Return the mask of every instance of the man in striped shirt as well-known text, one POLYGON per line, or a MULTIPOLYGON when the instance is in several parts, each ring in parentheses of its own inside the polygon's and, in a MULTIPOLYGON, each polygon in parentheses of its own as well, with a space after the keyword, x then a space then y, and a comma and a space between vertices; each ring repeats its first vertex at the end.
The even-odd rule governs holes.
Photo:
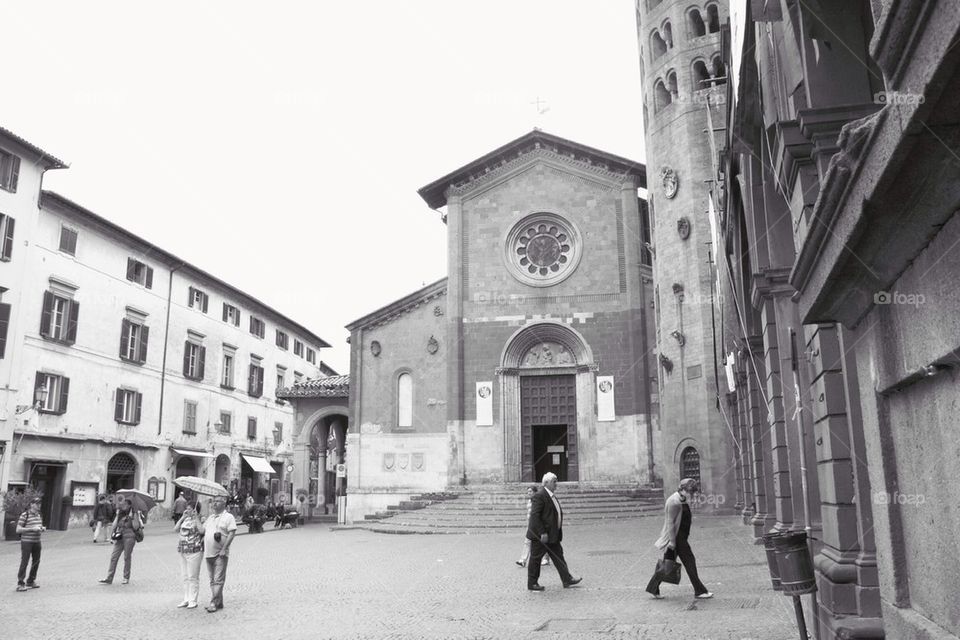
POLYGON ((21 537, 21 561, 18 573, 18 582, 17 591, 39 588, 40 584, 35 583, 41 555, 41 535, 45 528, 42 523, 42 518, 40 514, 41 501, 39 497, 30 503, 27 510, 20 517, 17 523, 16 531, 21 537), (25 584, 24 580, 28 563, 32 559, 29 576, 25 584))

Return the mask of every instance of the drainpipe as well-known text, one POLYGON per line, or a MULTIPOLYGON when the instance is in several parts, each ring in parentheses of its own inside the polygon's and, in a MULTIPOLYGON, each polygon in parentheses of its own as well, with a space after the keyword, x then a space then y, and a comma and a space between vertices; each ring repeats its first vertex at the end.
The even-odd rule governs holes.
POLYGON ((168 282, 168 293, 166 307, 166 317, 164 331, 164 343, 162 355, 161 380, 158 419, 158 436, 162 434, 162 422, 164 402, 167 352, 172 293, 172 281, 174 273, 187 264, 182 262, 179 265, 170 270, 168 282))

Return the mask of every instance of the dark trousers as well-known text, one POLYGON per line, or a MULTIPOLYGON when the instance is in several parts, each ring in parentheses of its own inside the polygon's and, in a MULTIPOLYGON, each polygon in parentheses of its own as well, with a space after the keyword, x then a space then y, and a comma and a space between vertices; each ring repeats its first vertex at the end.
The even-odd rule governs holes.
POLYGON ((35 542, 21 541, 21 561, 17 575, 18 581, 18 586, 23 586, 26 574, 28 562, 31 562, 29 576, 27 580, 27 584, 32 584, 35 582, 40 562, 41 552, 41 542, 37 541, 35 542))
POLYGON ((136 543, 136 537, 131 530, 129 533, 125 532, 120 540, 115 540, 111 556, 107 578, 107 580, 112 582, 115 574, 120 555, 123 554, 124 558, 123 578, 129 580, 131 572, 132 556, 133 549, 136 543))
MULTIPOLYGON (((679 560, 683 566, 692 585, 696 595, 709 592, 699 578, 696 565, 696 560, 691 547, 686 540, 678 540, 676 546, 675 550, 668 549, 663 557, 673 560, 679 560)), ((659 588, 661 581, 655 572, 647 585, 646 591, 652 594, 660 594, 659 588)))
POLYGON ((223 608, 223 597, 222 593, 225 580, 228 561, 227 557, 218 556, 212 557, 206 557, 205 559, 210 577, 211 599, 211 605, 219 608, 223 608))
POLYGON ((532 586, 538 583, 541 570, 541 562, 545 554, 549 556, 555 566, 563 584, 569 583, 573 578, 569 571, 565 561, 562 546, 559 542, 555 543, 543 543, 538 540, 531 540, 531 553, 527 563, 528 577, 528 587, 532 586))

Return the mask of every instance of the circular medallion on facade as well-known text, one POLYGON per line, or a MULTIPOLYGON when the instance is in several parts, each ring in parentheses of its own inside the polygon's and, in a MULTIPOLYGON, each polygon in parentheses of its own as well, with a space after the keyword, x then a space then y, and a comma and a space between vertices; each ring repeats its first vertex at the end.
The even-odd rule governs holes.
POLYGON ((609 380, 602 380, 599 384, 599 390, 603 393, 607 393, 611 391, 612 385, 609 380))
POLYGON ((666 166, 661 168, 660 174, 661 178, 664 196, 669 199, 671 199, 675 197, 677 193, 679 180, 676 172, 672 169, 666 166))
POLYGON ((436 353, 439 348, 439 344, 435 337, 431 335, 428 341, 427 350, 431 355, 436 353))
POLYGON ((685 217, 681 217, 677 222, 677 227, 678 233, 681 239, 685 240, 689 238, 690 232, 690 224, 689 219, 685 217))
POLYGON ((512 274, 520 281, 533 286, 548 286, 558 283, 570 275, 575 269, 579 261, 581 249, 580 236, 578 231, 570 222, 555 214, 543 212, 528 216, 515 225, 508 234, 505 243, 505 260, 512 274))
POLYGON ((490 396, 492 391, 489 385, 484 385, 479 388, 478 393, 479 396, 484 399, 490 396))
POLYGON ((380 355, 382 349, 381 344, 375 340, 370 343, 370 350, 373 356, 376 357, 380 355))

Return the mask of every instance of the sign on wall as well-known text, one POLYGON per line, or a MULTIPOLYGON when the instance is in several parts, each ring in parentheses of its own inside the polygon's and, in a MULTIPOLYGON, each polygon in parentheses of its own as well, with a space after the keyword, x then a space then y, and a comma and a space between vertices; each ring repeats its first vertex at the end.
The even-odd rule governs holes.
POLYGON ((476 422, 477 426, 493 426, 493 403, 492 392, 493 384, 490 380, 483 382, 476 382, 476 422))
POLYGON ((597 388, 597 401, 598 421, 615 421, 614 385, 614 376, 597 376, 596 380, 597 388))
POLYGON ((97 501, 99 483, 95 482, 81 482, 73 481, 71 486, 72 506, 78 507, 95 506, 97 501))

